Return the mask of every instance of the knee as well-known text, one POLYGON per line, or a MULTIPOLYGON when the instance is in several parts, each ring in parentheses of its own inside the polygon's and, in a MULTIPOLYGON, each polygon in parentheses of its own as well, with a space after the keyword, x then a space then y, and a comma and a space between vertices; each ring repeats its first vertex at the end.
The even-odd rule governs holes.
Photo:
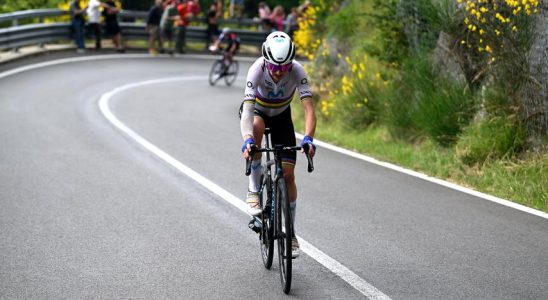
POLYGON ((288 184, 294 183, 295 179, 294 170, 292 169, 285 169, 284 172, 284 178, 288 184))

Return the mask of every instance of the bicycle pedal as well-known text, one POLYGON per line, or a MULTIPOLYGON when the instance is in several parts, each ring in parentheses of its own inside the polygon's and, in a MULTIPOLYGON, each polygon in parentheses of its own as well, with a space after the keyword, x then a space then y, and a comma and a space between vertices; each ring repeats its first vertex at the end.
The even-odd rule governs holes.
POLYGON ((254 218, 249 221, 248 226, 250 229, 257 233, 260 233, 261 231, 262 225, 258 219, 254 218))

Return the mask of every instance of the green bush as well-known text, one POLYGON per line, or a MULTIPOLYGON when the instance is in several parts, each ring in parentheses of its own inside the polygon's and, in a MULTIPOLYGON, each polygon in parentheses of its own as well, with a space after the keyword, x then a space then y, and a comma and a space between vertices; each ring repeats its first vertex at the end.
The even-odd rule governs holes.
POLYGON ((372 5, 371 13, 367 14, 365 19, 368 27, 374 29, 369 43, 364 43, 363 50, 375 56, 384 61, 392 63, 399 64, 403 58, 408 56, 409 45, 404 30, 403 24, 398 20, 397 13, 398 4, 401 0, 373 0, 372 5))
POLYGON ((335 114, 344 128, 352 130, 362 130, 373 124, 379 119, 380 103, 376 101, 369 101, 366 103, 352 96, 344 96, 340 95, 336 101, 335 114))
POLYGON ((475 111, 474 98, 466 92, 464 84, 457 83, 436 72, 427 56, 407 59, 402 66, 399 80, 395 84, 396 88, 388 101, 388 108, 385 121, 392 127, 392 132, 396 137, 409 136, 414 137, 414 133, 430 137, 440 145, 447 146, 455 143, 464 126, 468 124, 475 111))
POLYGON ((456 146, 457 157, 464 163, 468 165, 482 164, 489 159, 498 159, 511 156, 520 151, 523 145, 525 138, 524 130, 514 116, 499 116, 485 119, 472 124, 465 128, 456 146))

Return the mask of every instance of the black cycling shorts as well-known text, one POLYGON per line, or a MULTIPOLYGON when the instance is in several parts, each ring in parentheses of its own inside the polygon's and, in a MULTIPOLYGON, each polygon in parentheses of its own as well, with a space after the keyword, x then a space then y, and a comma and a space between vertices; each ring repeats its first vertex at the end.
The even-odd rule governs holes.
MULTIPOLYGON (((281 114, 271 117, 268 116, 256 109, 254 109, 254 115, 262 118, 266 128, 270 128, 272 146, 282 144, 288 146, 296 146, 296 141, 295 132, 291 114, 291 108, 289 105, 281 114)), ((282 162, 285 164, 294 166, 296 162, 296 151, 285 151, 282 155, 282 162)), ((240 116, 243 104, 240 108, 240 116)))

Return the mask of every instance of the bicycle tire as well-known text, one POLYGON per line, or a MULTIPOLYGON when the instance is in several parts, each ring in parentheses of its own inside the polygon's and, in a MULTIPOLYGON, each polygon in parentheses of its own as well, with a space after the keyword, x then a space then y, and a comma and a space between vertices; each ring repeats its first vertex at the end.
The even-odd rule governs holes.
POLYGON ((228 67, 226 75, 224 77, 226 85, 228 86, 232 85, 235 81, 237 77, 239 69, 239 65, 238 61, 233 60, 231 63, 228 67))
POLYGON ((287 187, 284 178, 278 178, 276 185, 276 223, 279 265, 280 276, 283 292, 288 294, 291 288, 292 270, 292 244, 291 246, 292 239, 293 225, 291 221, 288 193, 287 187))
POLYGON ((218 60, 216 60, 212 66, 212 67, 209 74, 209 84, 212 86, 214 86, 218 80, 222 77, 223 77, 222 73, 223 65, 222 61, 218 60))
POLYGON ((260 234, 260 243, 262 260, 264 265, 266 269, 270 269, 272 265, 274 253, 273 227, 270 216, 271 214, 271 202, 272 193, 271 180, 269 177, 264 180, 263 186, 260 197, 261 207, 264 207, 263 212, 261 215, 262 226, 260 234))

